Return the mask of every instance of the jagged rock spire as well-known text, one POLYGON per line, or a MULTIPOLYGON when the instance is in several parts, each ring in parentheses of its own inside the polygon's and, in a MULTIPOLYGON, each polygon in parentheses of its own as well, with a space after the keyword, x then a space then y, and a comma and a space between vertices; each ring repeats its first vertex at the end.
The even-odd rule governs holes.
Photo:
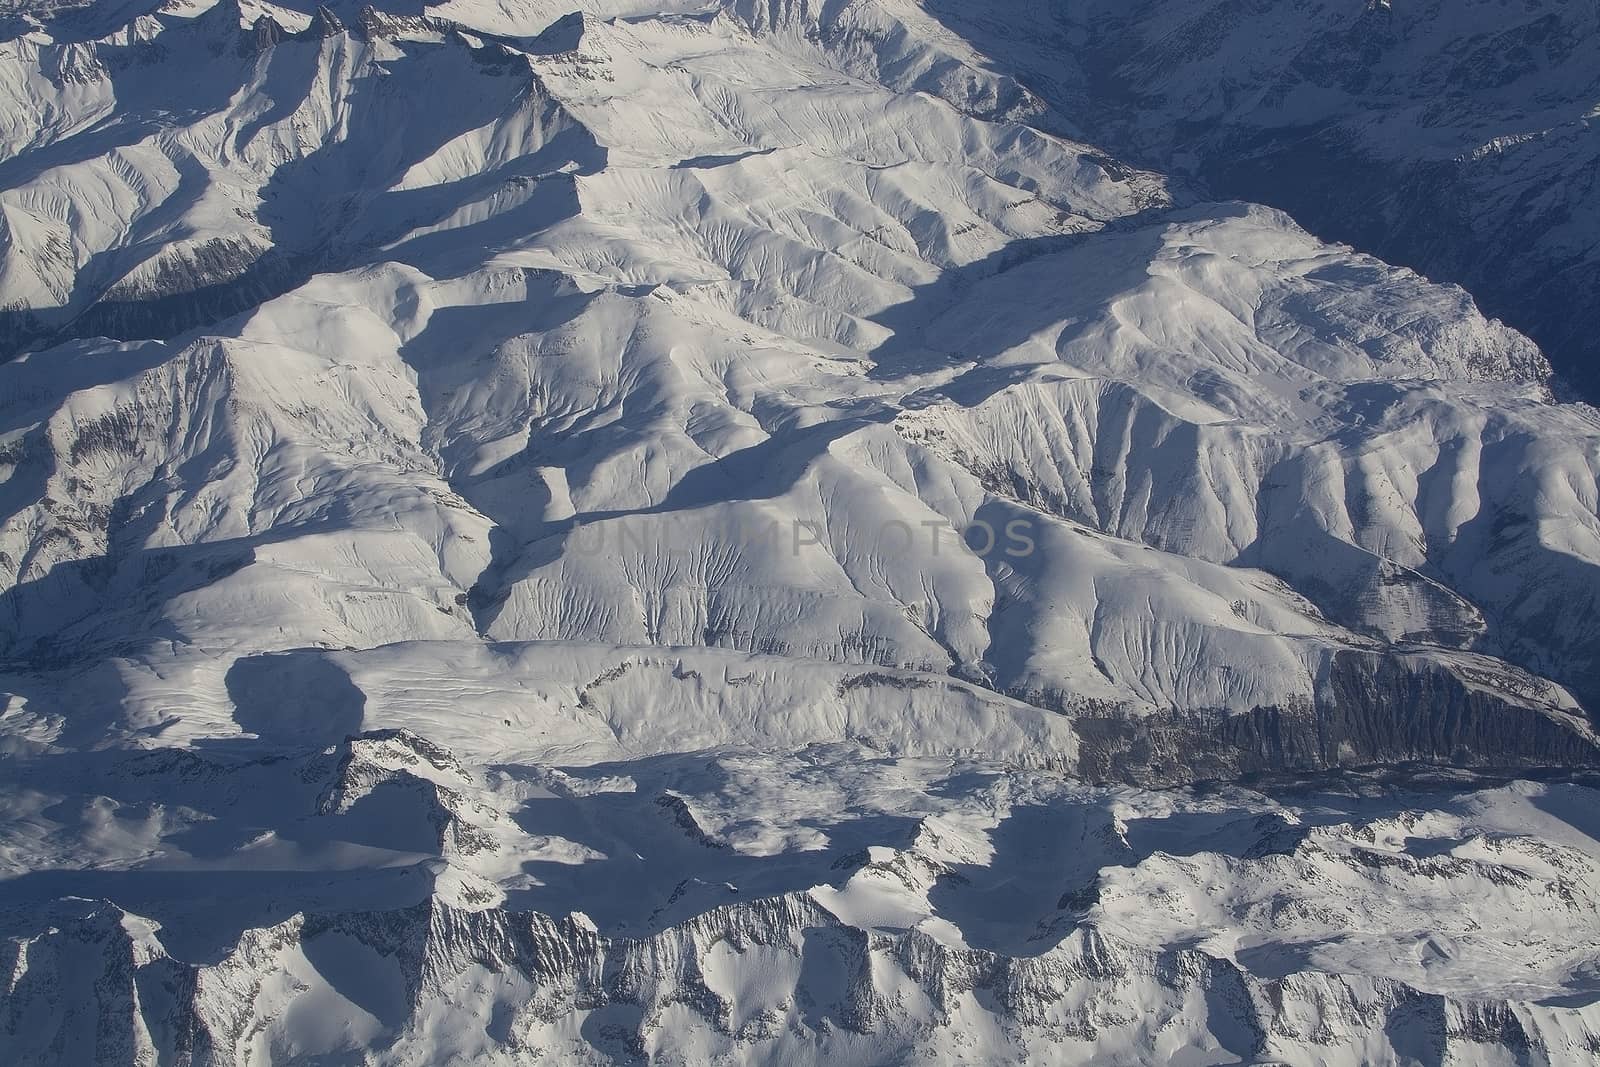
POLYGON ((326 5, 319 5, 307 31, 309 35, 315 38, 324 38, 334 36, 344 32, 346 28, 342 20, 326 5))
POLYGON ((283 40, 285 33, 284 28, 269 15, 261 14, 252 25, 250 42, 255 52, 264 52, 274 47, 283 40))

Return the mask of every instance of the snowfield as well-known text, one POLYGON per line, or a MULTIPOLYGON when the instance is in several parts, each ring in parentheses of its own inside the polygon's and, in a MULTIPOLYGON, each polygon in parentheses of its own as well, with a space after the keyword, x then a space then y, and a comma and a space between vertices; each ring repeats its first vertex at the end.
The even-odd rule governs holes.
POLYGON ((985 28, 912 0, 383 4, 382 9, 177 0, 0 5, 0 481, 0 1059, 33 1064, 997 1063, 1585 1064, 1600 1056, 1600 734, 1600 413, 1556 398, 1545 354, 1458 289, 1313 237, 1278 209, 1219 201, 1066 136, 1072 117, 1015 46, 1028 6, 998 5, 985 28))

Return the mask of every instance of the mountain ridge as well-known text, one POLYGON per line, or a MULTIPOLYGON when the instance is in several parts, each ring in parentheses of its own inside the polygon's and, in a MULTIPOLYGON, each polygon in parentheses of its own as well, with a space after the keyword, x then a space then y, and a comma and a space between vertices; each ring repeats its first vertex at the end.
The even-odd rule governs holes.
POLYGON ((943 9, 899 0, 808 3, 284 6, 9 7, 0 73, 0 293, 15 357, 0 365, 0 771, 7 898, 0 1047, 41 1062, 690 1060, 999 1061, 1584 1062, 1600 1035, 1588 949, 1600 886, 1592 802, 1600 676, 1600 415, 1559 397, 1545 352, 1455 288, 1311 235, 1280 209, 1222 200, 1085 143, 1056 84, 943 9))

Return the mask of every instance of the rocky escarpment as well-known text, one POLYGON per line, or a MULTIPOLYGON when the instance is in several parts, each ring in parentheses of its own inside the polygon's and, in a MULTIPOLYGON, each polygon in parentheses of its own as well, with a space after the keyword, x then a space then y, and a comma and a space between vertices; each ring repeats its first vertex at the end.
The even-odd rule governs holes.
POLYGON ((8 946, 2 1034, 13 1051, 73 1050, 102 1065, 177 1061, 197 1067, 234 1062, 243 1051, 320 1057, 321 1062, 393 1062, 460 1055, 494 1058, 498 1062, 675 1060, 691 1051, 704 1063, 784 1056, 821 1041, 837 1063, 872 1063, 911 1055, 964 1063, 962 1034, 987 1025, 986 1062, 1031 1062, 1108 1054, 1132 1046, 1289 1063, 1407 1061, 1488 1064, 1505 1048, 1534 1063, 1576 1063, 1597 1049, 1595 1009, 1427 995, 1394 980, 1302 973, 1262 980, 1200 950, 1151 953, 1085 927, 1041 955, 1019 958, 940 944, 925 934, 875 935, 845 925, 804 895, 728 906, 644 940, 601 938, 585 919, 499 911, 461 912, 434 901, 396 912, 296 917, 273 928, 250 931, 223 961, 194 968, 170 959, 138 919, 107 904, 85 904, 49 932, 8 946), (286 1024, 315 997, 359 1007, 365 1050, 330 1031, 322 1040, 292 1037, 286 1024), (333 978, 313 966, 335 949, 363 960, 361 971, 333 978), (478 1017, 478 1026, 441 1036, 430 1024, 445 1007, 478 1017), (759 966, 768 976, 758 985, 748 984, 759 966))
MULTIPOLYGON (((1555 766, 1600 767, 1600 742, 1588 717, 1544 683, 1500 665, 1451 665, 1434 661, 1352 650, 1334 654, 1323 671, 1312 699, 1286 706, 1259 707, 1246 712, 1169 711, 1140 715, 1109 709, 1079 709, 1072 720, 1080 744, 1076 772, 1092 780, 1177 784, 1266 773, 1323 771, 1341 767, 1423 764, 1510 771, 1555 766)), ((1050 693, 1032 694, 1048 706, 1050 693)))
POLYGON ((1582 830, 1595 793, 1581 784, 1494 784, 1437 773, 1420 787, 1350 769, 1277 799, 1216 785, 1195 792, 1089 788, 1054 771, 948 757, 889 757, 865 744, 816 745, 781 758, 743 748, 580 767, 473 766, 417 734, 391 729, 353 737, 325 752, 261 759, 235 754, 36 755, 24 766, 26 815, 5 831, 6 855, 21 864, 0 917, 0 1054, 16 1062, 210 1065, 240 1060, 404 1063, 486 1058, 503 1062, 731 1062, 817 1055, 865 1065, 914 1055, 952 1063, 1186 1056, 1298 1062, 1495 1062, 1511 1048, 1535 1063, 1582 1063, 1600 1027, 1587 969, 1600 912, 1600 859, 1582 830), (94 867, 64 866, 71 842, 86 841, 94 867), (323 906, 285 909, 295 895, 323 906), (307 857, 340 860, 304 870, 307 857))

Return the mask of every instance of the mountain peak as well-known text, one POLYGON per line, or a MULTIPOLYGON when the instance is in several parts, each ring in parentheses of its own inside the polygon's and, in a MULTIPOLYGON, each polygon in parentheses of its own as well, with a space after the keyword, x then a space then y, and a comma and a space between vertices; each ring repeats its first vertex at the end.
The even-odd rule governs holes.
POLYGON ((323 4, 319 4, 316 8, 309 26, 306 32, 310 37, 318 39, 331 37, 344 33, 346 29, 345 24, 331 8, 323 4))

